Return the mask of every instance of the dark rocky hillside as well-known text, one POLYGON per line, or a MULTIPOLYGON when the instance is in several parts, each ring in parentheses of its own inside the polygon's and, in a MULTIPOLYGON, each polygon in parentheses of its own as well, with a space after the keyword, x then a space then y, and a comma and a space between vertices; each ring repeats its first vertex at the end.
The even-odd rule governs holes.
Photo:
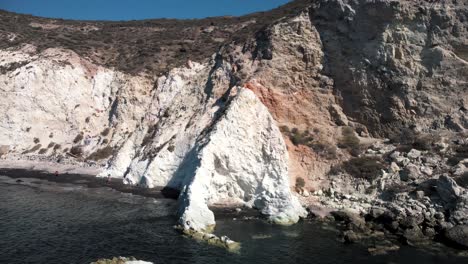
POLYGON ((93 62, 110 67, 115 67, 119 70, 130 73, 138 73, 144 71, 159 74, 167 71, 184 63, 189 59, 196 61, 205 61, 225 43, 234 42, 241 43, 256 32, 280 18, 294 15, 304 10, 309 1, 299 0, 268 12, 262 12, 240 17, 216 17, 197 20, 186 20, 164 19, 113 22, 97 21, 79 21, 56 19, 51 19, 13 13, 0 10, 0 37, 9 40, 0 42, 0 49, 17 46, 24 43, 34 44, 40 51, 48 48, 59 47, 72 50, 84 57, 90 58, 93 62))

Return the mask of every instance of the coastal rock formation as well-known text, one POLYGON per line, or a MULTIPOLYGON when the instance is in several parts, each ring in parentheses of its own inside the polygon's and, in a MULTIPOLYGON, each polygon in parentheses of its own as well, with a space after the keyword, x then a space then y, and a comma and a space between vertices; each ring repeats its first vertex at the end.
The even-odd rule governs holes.
POLYGON ((268 216, 273 223, 288 224, 296 223, 300 216, 305 217, 306 213, 297 200, 290 192, 287 162, 288 157, 285 144, 278 128, 267 110, 250 90, 241 88, 229 104, 223 115, 212 128, 205 138, 200 139, 181 167, 185 176, 180 199, 181 204, 180 213, 180 224, 186 228, 201 230, 214 224, 214 216, 208 209, 207 204, 220 203, 225 205, 234 204, 242 204, 259 209, 264 214, 268 216))
POLYGON ((305 214, 293 192, 301 193, 303 205, 317 203, 328 208, 322 211, 349 209, 368 218, 412 243, 423 235, 433 237, 468 221, 467 173, 468 45, 468 7, 466 1, 448 0, 433 1, 417 0, 298 0, 271 11, 238 18, 212 18, 194 21, 68 22, 0 12, 0 95, 0 157, 7 159, 40 159, 104 167, 99 176, 117 178, 128 184, 152 188, 160 187, 179 192, 179 223, 183 228, 206 231, 215 224, 211 205, 256 207, 273 222, 284 224, 294 223, 305 214))

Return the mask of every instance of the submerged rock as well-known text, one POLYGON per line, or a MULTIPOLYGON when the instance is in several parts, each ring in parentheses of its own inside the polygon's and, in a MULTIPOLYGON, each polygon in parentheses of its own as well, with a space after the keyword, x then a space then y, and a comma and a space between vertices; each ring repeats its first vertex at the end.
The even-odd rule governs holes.
POLYGON ((132 257, 128 258, 124 257, 115 257, 111 259, 101 259, 91 263, 92 264, 152 264, 154 263, 150 262, 138 260, 132 257))
POLYGON ((223 236, 219 237, 213 234, 192 229, 188 230, 189 229, 185 229, 181 226, 176 226, 176 229, 180 230, 183 234, 197 241, 205 242, 211 245, 224 248, 229 251, 232 252, 239 252, 240 248, 241 248, 241 244, 230 239, 226 236, 223 236))

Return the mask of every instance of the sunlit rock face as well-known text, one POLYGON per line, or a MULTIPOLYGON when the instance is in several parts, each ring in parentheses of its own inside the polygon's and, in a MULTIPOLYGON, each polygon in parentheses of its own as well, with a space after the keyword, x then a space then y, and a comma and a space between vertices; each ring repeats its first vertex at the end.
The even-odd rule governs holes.
POLYGON ((48 49, 36 55, 34 47, 27 46, 18 51, 0 50, 2 60, 0 66, 11 69, 0 75, 1 86, 0 91, 2 98, 0 102, 0 141, 15 153, 27 152, 35 147, 40 146, 31 154, 37 154, 38 149, 43 156, 50 156, 62 154, 66 150, 78 145, 85 154, 90 154, 96 150, 110 143, 115 144, 125 137, 126 132, 135 129, 149 102, 143 94, 152 87, 149 79, 131 76, 116 71, 92 64, 70 51, 54 49, 48 49))
POLYGON ((180 199, 180 224, 187 228, 202 229, 214 224, 213 214, 209 210, 207 205, 215 203, 228 204, 243 204, 257 208, 274 222, 281 224, 291 224, 297 222, 300 216, 305 216, 305 211, 290 191, 288 173, 288 156, 285 144, 278 128, 266 108, 256 97, 253 92, 241 87, 228 106, 224 113, 205 136, 199 140, 183 166, 185 178, 182 189, 182 195, 180 199))
POLYGON ((179 214, 181 226, 198 230, 205 230, 215 224, 213 213, 209 210, 208 205, 219 204, 226 206, 236 206, 243 205, 257 208, 274 222, 282 224, 289 224, 297 222, 300 216, 305 216, 305 212, 290 191, 288 171, 288 155, 283 138, 275 121, 267 109, 250 89, 230 85, 230 66, 222 65, 213 71, 206 65, 192 63, 186 68, 174 69, 167 78, 160 79, 156 90, 160 92, 154 99, 152 108, 157 118, 148 128, 137 131, 125 142, 108 167, 100 176, 121 177, 128 184, 141 184, 148 187, 167 186, 181 191, 179 214))
MULTIPOLYGON (((343 126, 350 126, 367 145, 386 136, 396 138, 401 131, 408 129, 413 133, 463 133, 467 130, 468 48, 467 4, 463 1, 353 0, 297 1, 270 13, 264 13, 269 25, 259 26, 262 14, 242 19, 242 24, 229 27, 230 19, 219 18, 219 24, 208 21, 199 21, 204 27, 186 25, 197 43, 222 36, 227 38, 217 44, 217 49, 197 53, 195 47, 157 47, 158 59, 145 66, 157 66, 154 72, 134 60, 127 65, 138 65, 130 70, 119 63, 126 58, 140 58, 142 63, 151 60, 140 54, 148 54, 149 41, 137 41, 128 47, 128 40, 108 46, 86 42, 87 47, 74 48, 70 41, 48 47, 41 46, 39 37, 60 35, 63 30, 80 30, 74 36, 85 34, 95 37, 107 26, 99 23, 77 27, 62 26, 59 22, 29 17, 45 27, 30 32, 28 22, 21 30, 0 32, 0 96, 0 157, 42 159, 91 163, 105 167, 99 176, 121 179, 125 184, 149 187, 167 187, 180 191, 180 225, 202 231, 214 225, 214 216, 208 206, 218 204, 227 206, 242 205, 257 208, 274 222, 289 225, 305 214, 291 191, 298 178, 304 179, 304 188, 310 191, 326 189, 337 182, 327 176, 332 167, 350 158, 348 150, 337 148, 343 126), (112 58, 112 47, 120 47, 112 58), (235 36, 250 31, 248 36, 235 36)), ((169 37, 178 27, 165 28, 164 23, 143 25, 133 22, 127 26, 139 34, 157 24, 155 31, 169 37)), ((4 22, 13 15, 0 12, 4 22)), ((349 189, 353 184, 343 184, 338 188, 349 189)), ((122 37, 115 29, 111 36, 122 37)), ((55 42, 47 39, 48 46, 55 42)))

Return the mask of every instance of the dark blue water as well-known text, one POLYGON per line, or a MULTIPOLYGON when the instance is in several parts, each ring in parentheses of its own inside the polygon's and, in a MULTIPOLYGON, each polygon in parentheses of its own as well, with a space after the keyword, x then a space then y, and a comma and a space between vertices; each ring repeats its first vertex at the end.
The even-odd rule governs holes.
POLYGON ((33 180, 20 185, 4 177, 0 177, 0 263, 48 263, 88 263, 100 258, 110 258, 116 256, 131 256, 156 263, 198 263, 202 264, 219 263, 315 263, 412 263, 468 263, 468 258, 457 257, 443 251, 424 250, 403 246, 399 251, 383 256, 370 256, 367 249, 358 245, 345 245, 337 240, 337 232, 313 221, 304 221, 292 227, 284 227, 272 226, 259 220, 244 221, 223 218, 217 221, 217 233, 230 236, 234 240, 242 242, 242 248, 239 254, 233 253, 185 238, 173 230, 174 218, 172 214, 175 203, 169 200, 158 200, 123 194, 104 188, 89 189, 73 185, 64 185, 50 184, 33 180))

